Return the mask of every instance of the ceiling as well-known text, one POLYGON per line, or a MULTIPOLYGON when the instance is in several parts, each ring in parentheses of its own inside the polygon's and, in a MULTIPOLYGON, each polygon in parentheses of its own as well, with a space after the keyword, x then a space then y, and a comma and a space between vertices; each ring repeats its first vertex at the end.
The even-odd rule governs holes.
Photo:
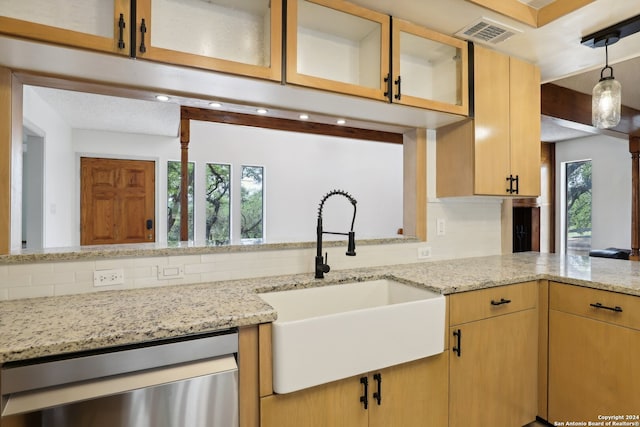
MULTIPOLYGON (((353 3, 420 24, 446 34, 452 35, 479 18, 487 18, 518 30, 514 36, 491 47, 502 52, 537 64, 540 68, 543 83, 550 82, 584 93, 590 93, 604 64, 604 48, 593 49, 579 44, 582 37, 640 13, 639 0, 596 0, 580 9, 539 28, 534 28, 464 0, 405 0, 401 1, 375 0, 352 0, 353 3)), ((164 104, 156 102, 119 98, 115 99, 101 95, 57 94, 53 90, 37 89, 43 98, 67 118, 72 127, 116 130, 131 132, 169 135, 176 136, 178 115, 176 104, 164 104), (147 103, 150 114, 141 114, 140 103, 147 103)), ((615 78, 621 82, 623 90, 623 104, 640 110, 640 32, 621 40, 609 48, 609 62, 613 67, 615 78)), ((585 129, 575 129, 555 120, 543 119, 542 126, 543 141, 558 141, 593 134, 585 129)))

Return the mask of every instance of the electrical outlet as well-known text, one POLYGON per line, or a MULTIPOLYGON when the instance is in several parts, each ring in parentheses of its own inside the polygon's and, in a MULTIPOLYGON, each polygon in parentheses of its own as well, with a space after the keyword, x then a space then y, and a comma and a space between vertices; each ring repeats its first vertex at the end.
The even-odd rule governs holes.
POLYGON ((419 247, 417 250, 418 256, 417 254, 418 259, 423 259, 430 258, 431 256, 431 247, 427 246, 422 246, 424 247, 419 247))
POLYGON ((124 273, 123 269, 112 269, 108 270, 98 270, 94 271, 94 286, 107 286, 124 284, 124 273))
POLYGON ((444 218, 438 218, 437 221, 437 227, 436 234, 439 236, 444 236, 446 233, 446 222, 444 218))

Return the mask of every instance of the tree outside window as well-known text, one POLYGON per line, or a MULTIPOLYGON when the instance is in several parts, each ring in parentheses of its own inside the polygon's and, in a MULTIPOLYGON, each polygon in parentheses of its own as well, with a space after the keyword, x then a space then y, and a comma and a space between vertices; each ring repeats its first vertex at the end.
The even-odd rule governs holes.
POLYGON ((222 164, 207 164, 206 175, 206 239, 207 243, 217 245, 224 245, 230 243, 230 201, 231 181, 230 176, 231 166, 222 164))
MULTIPOLYGON (((167 242, 180 242, 180 219, 181 177, 181 161, 169 161, 167 169, 167 242)), ((188 162, 188 187, 187 191, 188 207, 188 239, 193 241, 194 235, 194 214, 194 169, 195 167, 193 162, 188 162)))
POLYGON ((572 162, 566 164, 566 242, 567 254, 588 255, 591 248, 592 216, 592 163, 590 159, 586 161, 572 162))
POLYGON ((261 243, 264 235, 263 212, 264 201, 263 194, 263 186, 264 168, 257 166, 242 166, 241 195, 241 210, 240 214, 241 224, 241 241, 244 243, 261 243))

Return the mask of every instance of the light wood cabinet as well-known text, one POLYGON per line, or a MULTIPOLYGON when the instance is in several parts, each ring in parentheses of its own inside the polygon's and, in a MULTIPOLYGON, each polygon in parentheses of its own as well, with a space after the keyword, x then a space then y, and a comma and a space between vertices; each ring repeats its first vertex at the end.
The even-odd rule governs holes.
POLYGON ((540 70, 534 65, 476 45, 474 50, 474 94, 473 119, 446 126, 437 130, 436 191, 438 197, 485 195, 531 197, 540 195, 540 70))
POLYGON ((640 369, 637 364, 640 351, 640 298, 632 296, 556 283, 550 283, 549 339, 549 360, 548 419, 551 423, 571 421, 595 422, 602 421, 597 416, 616 415, 636 417, 617 421, 640 422, 640 408, 640 369))
POLYGON ((173 64, 196 67, 229 73, 281 81, 282 45, 282 0, 238 0, 234 1, 218 0, 178 2, 170 0, 138 0, 136 8, 136 22, 132 24, 136 33, 135 57, 173 64))
POLYGON ((457 294, 450 296, 450 378, 449 426, 479 426, 511 427, 525 425, 535 420, 537 409, 538 323, 537 303, 538 299, 537 282, 526 283, 457 294))
POLYGON ((403 20, 393 19, 388 15, 343 1, 331 0, 289 0, 287 4, 287 59, 286 82, 331 91, 462 115, 468 115, 468 97, 467 42, 441 34, 403 20))
POLYGON ((130 49, 130 0, 65 0, 64 2, 39 0, 8 0, 2 2, 2 8, 0 12, 0 33, 35 40, 105 52, 129 55, 130 49))
POLYGON ((446 353, 346 379, 287 394, 266 396, 261 399, 261 427, 329 427, 333 426, 366 427, 379 427, 395 425, 406 427, 421 427, 426 425, 447 426, 447 370, 448 357, 446 353))

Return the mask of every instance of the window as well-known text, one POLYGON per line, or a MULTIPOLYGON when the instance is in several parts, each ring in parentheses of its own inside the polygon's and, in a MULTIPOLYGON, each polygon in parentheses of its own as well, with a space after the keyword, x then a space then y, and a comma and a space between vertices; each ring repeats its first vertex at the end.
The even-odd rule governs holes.
MULTIPOLYGON (((181 161, 169 161, 167 169, 167 242, 180 242, 180 219, 181 175, 181 161)), ((188 229, 188 239, 193 241, 194 231, 194 218, 193 214, 194 210, 194 171, 195 167, 193 162, 189 162, 188 167, 188 191, 187 195, 188 201, 188 215, 189 220, 188 229)))
POLYGON ((221 245, 230 244, 230 201, 231 181, 230 177, 231 165, 207 163, 206 168, 206 191, 205 195, 206 199, 206 240, 208 244, 221 245))
POLYGON ((584 255, 588 255, 591 248, 592 216, 592 164, 591 160, 569 162, 565 164, 566 189, 565 212, 566 217, 565 224, 565 246, 567 254, 584 255))
POLYGON ((242 243, 261 243, 264 236, 264 209, 263 184, 264 168, 257 166, 242 166, 241 193, 240 219, 241 221, 241 239, 242 243))

